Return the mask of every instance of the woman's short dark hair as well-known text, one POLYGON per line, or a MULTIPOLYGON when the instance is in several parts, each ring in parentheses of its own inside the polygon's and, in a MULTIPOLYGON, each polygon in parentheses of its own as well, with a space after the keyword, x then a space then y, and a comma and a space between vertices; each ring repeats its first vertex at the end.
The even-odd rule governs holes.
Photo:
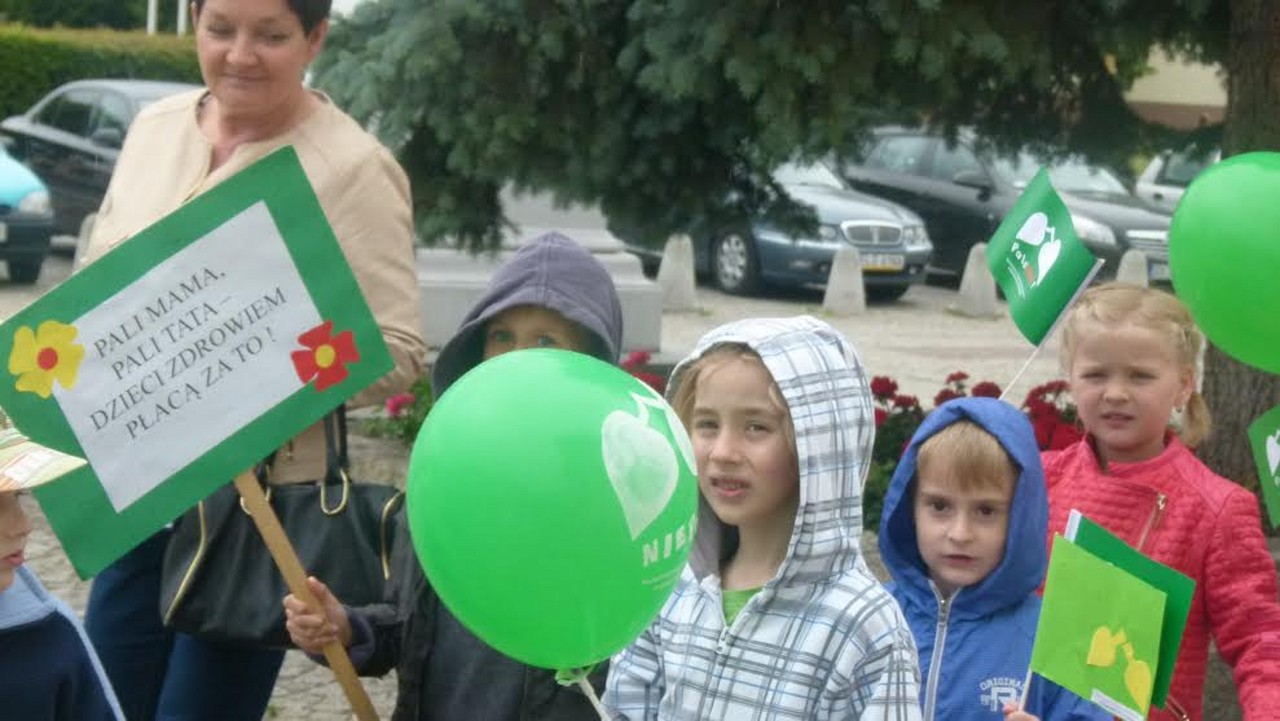
MULTIPOLYGON (((332 0, 286 0, 288 7, 299 19, 305 33, 310 34, 321 21, 329 17, 331 10, 332 0)), ((198 12, 203 10, 205 0, 194 0, 198 12)))

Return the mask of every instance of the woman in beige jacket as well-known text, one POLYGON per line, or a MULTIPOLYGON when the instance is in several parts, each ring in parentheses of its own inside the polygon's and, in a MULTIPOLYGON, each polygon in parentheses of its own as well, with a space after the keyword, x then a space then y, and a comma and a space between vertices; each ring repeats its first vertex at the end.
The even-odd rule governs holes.
MULTIPOLYGON (((404 389, 423 372, 424 349, 413 249, 408 179, 389 152, 323 95, 302 85, 303 71, 320 50, 328 30, 329 0, 194 0, 193 9, 197 53, 206 88, 168 98, 146 108, 131 126, 83 259, 89 263, 190 200, 282 146, 293 145, 396 363, 393 371, 350 401, 353 406, 374 403, 404 389)), ((160 563, 169 532, 163 530, 95 577, 85 620, 88 629, 129 719, 262 719, 284 653, 249 647, 226 647, 181 634, 169 634, 163 627, 158 607, 160 563)), ((276 455, 272 483, 308 482, 324 476, 325 438, 318 424, 288 442, 276 455)))

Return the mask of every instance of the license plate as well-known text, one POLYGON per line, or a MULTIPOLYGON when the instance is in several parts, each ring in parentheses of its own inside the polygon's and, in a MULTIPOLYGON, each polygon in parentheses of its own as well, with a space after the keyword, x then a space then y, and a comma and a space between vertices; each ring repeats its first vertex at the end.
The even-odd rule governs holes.
POLYGON ((862 263, 863 271, 901 271, 905 265, 905 257, 900 254, 880 254, 873 253, 861 255, 862 263))
POLYGON ((1158 281, 1170 280, 1170 273, 1168 265, 1161 263, 1152 263, 1149 267, 1149 280, 1158 281))

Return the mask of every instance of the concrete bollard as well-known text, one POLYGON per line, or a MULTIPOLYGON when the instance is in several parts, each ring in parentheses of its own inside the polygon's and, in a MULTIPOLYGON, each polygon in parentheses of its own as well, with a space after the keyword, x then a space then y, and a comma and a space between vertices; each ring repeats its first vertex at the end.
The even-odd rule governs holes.
POLYGON ((662 295, 662 306, 664 311, 691 311, 697 309, 693 244, 688 235, 673 235, 665 245, 657 279, 662 295))
POLYGON ((857 249, 849 245, 842 245, 835 254, 829 273, 823 301, 823 312, 836 316, 848 316, 863 313, 866 309, 866 295, 860 255, 857 249))
POLYGON ((1123 254, 1120 260, 1116 276, 1117 281, 1129 283, 1145 287, 1149 286, 1148 260, 1144 252, 1138 249, 1130 249, 1123 254))
POLYGON ((997 315, 996 283, 989 269, 985 255, 986 243, 977 243, 970 250, 963 273, 958 295, 958 302, 953 308, 955 312, 969 317, 992 318, 997 315))
POLYGON ((96 224, 97 213, 92 212, 83 217, 77 238, 75 249, 72 261, 72 268, 74 270, 79 268, 82 256, 87 246, 95 224, 96 224))

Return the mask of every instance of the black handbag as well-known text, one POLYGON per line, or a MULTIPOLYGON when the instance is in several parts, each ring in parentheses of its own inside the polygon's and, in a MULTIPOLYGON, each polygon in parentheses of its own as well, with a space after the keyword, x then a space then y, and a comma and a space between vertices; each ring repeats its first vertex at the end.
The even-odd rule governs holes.
MULTIPOLYGON (((167 547, 162 566, 160 608, 165 625, 173 630, 217 641, 290 649, 282 602, 289 590, 233 484, 225 485, 180 517, 167 547)), ((350 606, 392 602, 392 550, 404 520, 403 493, 392 486, 352 482, 347 473, 346 415, 341 408, 324 419, 327 454, 326 477, 316 482, 266 486, 267 497, 306 571, 324 582, 341 602, 350 606)), ((274 454, 256 468, 259 481, 266 484, 274 454)))

